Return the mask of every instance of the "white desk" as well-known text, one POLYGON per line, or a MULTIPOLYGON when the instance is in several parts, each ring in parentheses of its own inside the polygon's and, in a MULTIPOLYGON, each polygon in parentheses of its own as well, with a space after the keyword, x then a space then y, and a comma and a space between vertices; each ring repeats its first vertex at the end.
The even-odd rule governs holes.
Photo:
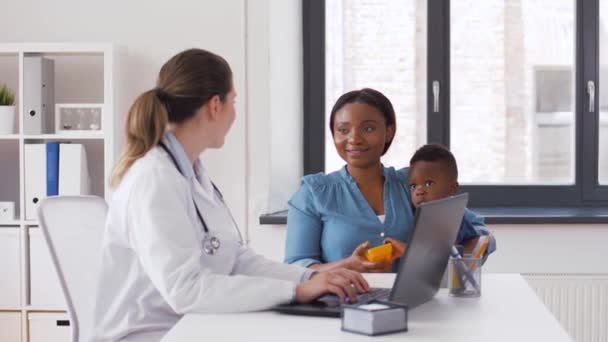
MULTIPOLYGON (((273 312, 212 315, 186 314, 162 340, 166 342, 177 341, 252 341, 265 339, 271 341, 289 342, 334 341, 373 341, 386 340, 470 342, 475 341, 572 341, 570 337, 539 299, 521 276, 517 274, 484 274, 482 281, 482 297, 474 299, 454 298, 448 297, 445 289, 440 290, 434 299, 416 308, 409 313, 408 332, 370 337, 340 331, 340 319, 283 315, 273 312)), ((365 275, 372 286, 391 287, 394 274, 365 275)))

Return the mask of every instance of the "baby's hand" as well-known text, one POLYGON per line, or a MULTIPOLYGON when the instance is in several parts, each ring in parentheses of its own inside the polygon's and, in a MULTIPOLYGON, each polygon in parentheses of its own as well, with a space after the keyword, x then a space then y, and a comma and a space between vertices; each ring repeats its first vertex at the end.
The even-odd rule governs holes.
POLYGON ((463 243, 463 251, 464 255, 468 255, 471 254, 474 248, 477 244, 479 239, 479 236, 476 237, 471 239, 470 239, 463 243))
POLYGON ((391 238, 386 238, 383 243, 391 243, 393 246, 393 254, 391 260, 391 262, 400 257, 404 254, 406 248, 406 244, 405 243, 395 239, 391 238))

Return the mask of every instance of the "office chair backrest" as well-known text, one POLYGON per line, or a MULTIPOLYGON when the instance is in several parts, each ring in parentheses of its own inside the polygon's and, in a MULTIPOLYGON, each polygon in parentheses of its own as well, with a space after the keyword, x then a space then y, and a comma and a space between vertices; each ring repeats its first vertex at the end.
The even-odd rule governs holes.
POLYGON ((72 329, 72 342, 89 341, 93 327, 93 308, 101 257, 101 246, 107 210, 107 205, 103 199, 95 196, 56 196, 43 199, 38 208, 39 223, 56 269, 66 301, 72 329))

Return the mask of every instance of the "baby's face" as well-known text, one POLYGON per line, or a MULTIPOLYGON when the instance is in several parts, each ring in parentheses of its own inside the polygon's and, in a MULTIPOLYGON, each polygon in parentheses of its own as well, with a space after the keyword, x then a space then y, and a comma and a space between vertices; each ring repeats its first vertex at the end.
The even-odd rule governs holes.
POLYGON ((439 199, 456 194, 458 188, 458 184, 457 180, 450 177, 448 169, 444 163, 440 161, 433 162, 427 161, 419 161, 410 166, 408 181, 412 203, 416 209, 422 203, 439 199))

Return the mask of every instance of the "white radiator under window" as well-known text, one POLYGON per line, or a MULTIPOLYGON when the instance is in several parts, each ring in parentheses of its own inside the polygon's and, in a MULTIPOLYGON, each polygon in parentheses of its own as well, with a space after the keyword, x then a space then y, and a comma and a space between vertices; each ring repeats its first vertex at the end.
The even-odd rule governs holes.
POLYGON ((608 342, 608 275, 548 274, 524 274, 523 276, 552 313, 576 342, 608 342))

